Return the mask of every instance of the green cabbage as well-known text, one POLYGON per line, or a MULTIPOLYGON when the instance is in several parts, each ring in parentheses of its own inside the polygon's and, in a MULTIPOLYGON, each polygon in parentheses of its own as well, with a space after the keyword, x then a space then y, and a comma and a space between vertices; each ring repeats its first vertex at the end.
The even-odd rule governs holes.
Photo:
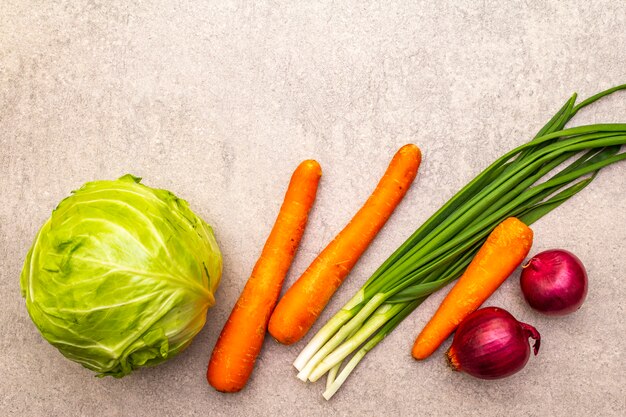
POLYGON ((63 355, 104 376, 122 377, 139 367, 157 364, 175 355, 187 347, 204 325, 208 308, 214 304, 214 294, 221 278, 222 258, 211 227, 189 209, 187 202, 178 198, 169 191, 151 188, 141 184, 139 178, 127 175, 115 181, 97 181, 88 183, 61 202, 39 232, 26 258, 20 282, 29 315, 45 339, 57 348, 63 355))

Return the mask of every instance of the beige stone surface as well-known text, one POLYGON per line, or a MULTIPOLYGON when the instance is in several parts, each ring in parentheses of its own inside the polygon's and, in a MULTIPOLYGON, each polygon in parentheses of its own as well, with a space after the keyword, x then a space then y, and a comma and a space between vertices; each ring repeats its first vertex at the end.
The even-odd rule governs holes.
MULTIPOLYGON (((408 354, 415 335, 436 308, 444 293, 431 297, 366 358, 330 403, 321 398, 322 383, 307 385, 296 379, 291 363, 305 342, 284 348, 268 338, 247 389, 236 395, 219 394, 206 385, 205 368, 217 335, 246 280, 273 222, 289 177, 299 160, 316 158, 325 171, 308 228, 286 284, 293 282, 331 237, 337 233, 369 195, 396 148, 411 141, 423 148, 424 162, 412 189, 326 310, 321 320, 328 319, 360 286, 367 277, 417 226, 498 155, 528 140, 573 91, 585 97, 626 80, 626 7, 622 1, 478 1, 328 2, 119 0, 2 0, 0 7, 0 416, 302 416, 309 415, 410 416, 622 416, 626 414, 625 308, 626 163, 605 169, 589 188, 536 224, 534 252, 559 246, 575 252, 587 266, 590 278, 589 298, 580 311, 566 318, 546 318, 531 311, 521 297, 516 273, 489 301, 537 327, 543 336, 541 351, 520 374, 497 382, 481 381, 447 370, 441 351, 424 363, 415 363, 408 354), (17 283, 23 260, 37 231, 60 199, 88 180, 115 178, 129 172, 142 177, 147 185, 173 190, 214 226, 226 260, 223 281, 205 327, 187 351, 166 364, 120 379, 96 379, 89 371, 65 359, 41 337, 28 317, 17 283)), ((620 93, 580 114, 573 123, 626 121, 626 94, 620 93)))

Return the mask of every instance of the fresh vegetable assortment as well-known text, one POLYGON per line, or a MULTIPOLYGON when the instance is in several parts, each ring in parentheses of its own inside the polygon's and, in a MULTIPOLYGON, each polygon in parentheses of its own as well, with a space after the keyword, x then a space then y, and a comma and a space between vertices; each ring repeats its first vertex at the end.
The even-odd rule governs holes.
POLYGON ((327 400, 335 393, 366 354, 432 293, 460 276, 492 230, 507 217, 516 217, 528 226, 586 187, 603 167, 626 159, 626 152, 618 152, 626 142, 626 124, 598 124, 568 128, 564 127, 578 111, 605 96, 619 90, 626 89, 626 84, 602 92, 575 105, 576 95, 572 96, 531 141, 507 153, 493 163, 460 191, 418 229, 380 266, 344 307, 321 328, 295 360, 294 365, 299 371, 298 378, 313 382, 328 373, 327 387, 323 395, 327 400), (342 362, 353 354, 341 371, 342 362), (555 173, 556 168, 562 165, 566 167, 555 173))
MULTIPOLYGON (((294 362, 300 380, 313 382, 327 374, 324 398, 331 399, 362 359, 432 293, 461 277, 415 340, 412 357, 425 360, 455 331, 453 341, 445 356, 453 369, 483 379, 508 377, 524 367, 530 356, 529 338, 534 340, 533 353, 539 353, 540 333, 499 307, 479 308, 522 263, 521 290, 530 307, 551 315, 569 314, 581 307, 587 292, 587 274, 581 261, 566 249, 541 252, 524 264, 535 236, 529 226, 589 185, 603 167, 626 159, 626 124, 598 124, 566 128, 567 123, 582 109, 603 97, 626 88, 626 84, 606 90, 577 104, 574 94, 530 141, 503 155, 457 193, 406 240, 366 281, 360 290, 312 338, 294 362)), ((190 210, 186 202, 168 191, 142 186, 139 178, 127 175, 117 180, 89 182, 60 203, 40 230, 26 258, 20 281, 28 312, 45 339, 58 348, 62 354, 103 376, 123 377, 138 368, 164 362, 188 346, 204 324, 221 276, 222 258, 211 227, 190 210)), ((417 173, 422 158, 418 147, 409 143, 397 152, 373 193, 344 229, 332 240, 279 301, 279 294, 303 234, 322 172, 316 160, 303 161, 294 172, 275 223, 258 260, 213 349, 207 372, 207 381, 220 392, 241 391, 251 375, 267 331, 281 344, 295 343, 304 336, 407 192, 417 173)))

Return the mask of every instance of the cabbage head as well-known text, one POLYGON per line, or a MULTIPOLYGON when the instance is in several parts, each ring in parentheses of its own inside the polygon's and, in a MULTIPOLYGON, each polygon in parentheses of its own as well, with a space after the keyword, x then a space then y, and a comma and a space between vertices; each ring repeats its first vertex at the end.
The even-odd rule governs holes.
POLYGON ((118 180, 89 182, 60 203, 38 233, 25 261, 20 280, 21 288, 29 315, 45 339, 53 345, 65 356, 102 376, 123 377, 138 368, 157 364, 175 355, 187 347, 204 325, 208 308, 214 304, 214 294, 221 278, 222 258, 211 227, 189 209, 188 203, 166 190, 154 189, 141 184, 139 178, 127 174, 118 180))

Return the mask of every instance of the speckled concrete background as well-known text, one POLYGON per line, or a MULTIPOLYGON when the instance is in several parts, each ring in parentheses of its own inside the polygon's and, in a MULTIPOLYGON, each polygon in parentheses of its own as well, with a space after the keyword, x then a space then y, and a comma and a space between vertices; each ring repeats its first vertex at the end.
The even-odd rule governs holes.
MULTIPOLYGON (((325 170, 309 226, 287 283, 293 282, 328 240, 346 223, 372 190, 396 148, 414 141, 424 150, 424 161, 415 185, 322 317, 328 319, 395 247, 466 182, 500 154, 529 139, 574 90, 584 97, 626 80, 626 8, 621 1, 529 1, 343 2, 283 4, 279 2, 134 1, 109 0, 65 1, 3 0, 0 4, 0 404, 0 416, 363 415, 622 416, 626 414, 625 306, 626 164, 607 168, 587 190, 535 225, 535 251, 561 246, 576 252, 588 267, 591 283, 588 300, 581 310, 568 318, 546 318, 531 312, 522 300, 515 275, 488 302, 509 309, 518 319, 534 324, 543 334, 542 350, 521 373, 500 382, 485 382, 448 371, 440 352, 425 363, 415 363, 408 354, 414 337, 444 295, 433 296, 370 354, 331 403, 321 398, 322 384, 306 385, 297 380, 290 364, 305 343, 287 348, 267 340, 256 370, 246 390, 236 395, 217 394, 205 383, 205 367, 216 337, 249 273, 275 217, 290 174, 301 159, 316 158, 325 170), (144 177, 145 184, 174 190, 215 227, 226 260, 223 281, 203 332, 186 352, 169 363, 119 379, 97 379, 44 342, 28 318, 17 284, 22 262, 36 232, 57 202, 85 181, 117 177, 128 172, 144 177)), ((626 95, 620 93, 578 116, 574 123, 626 121, 626 95)))

